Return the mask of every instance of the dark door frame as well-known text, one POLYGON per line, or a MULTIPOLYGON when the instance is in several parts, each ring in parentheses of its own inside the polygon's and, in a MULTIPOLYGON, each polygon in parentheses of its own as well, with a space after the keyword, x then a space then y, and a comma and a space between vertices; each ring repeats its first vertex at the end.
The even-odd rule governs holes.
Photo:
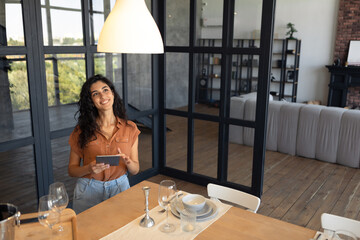
MULTIPOLYGON (((260 48, 235 48, 232 46, 233 38, 233 28, 235 0, 224 0, 223 13, 223 22, 222 43, 222 47, 200 47, 195 45, 195 38, 196 26, 195 22, 196 10, 196 0, 190 0, 190 28, 189 47, 165 46, 165 53, 189 53, 189 88, 188 111, 184 112, 166 108, 165 103, 166 95, 165 91, 166 87, 165 56, 160 57, 160 63, 158 68, 160 80, 159 92, 160 114, 160 142, 159 149, 160 155, 159 170, 162 174, 199 184, 206 185, 210 182, 219 184, 242 190, 261 197, 263 185, 264 171, 265 150, 267 115, 268 105, 269 83, 271 68, 271 62, 273 35, 273 31, 275 8, 275 0, 263 0, 262 5, 261 35, 260 48), (246 54, 259 56, 259 78, 257 94, 256 115, 255 121, 247 121, 229 118, 230 100, 230 95, 231 63, 233 54, 246 54), (217 53, 222 55, 221 75, 223 80, 221 82, 219 116, 212 116, 194 112, 195 94, 195 74, 194 69, 195 53, 217 53), (245 186, 227 181, 228 151, 228 134, 229 124, 255 128, 255 133, 253 155, 252 180, 251 187, 245 186), (218 165, 217 178, 201 175, 193 172, 194 121, 196 119, 211 121, 219 123, 218 150, 218 165), (187 168, 186 172, 166 166, 166 115, 173 115, 188 118, 188 141, 187 168)), ((166 0, 159 0, 160 4, 159 27, 162 33, 163 39, 166 39, 165 29, 166 31, 166 0)))

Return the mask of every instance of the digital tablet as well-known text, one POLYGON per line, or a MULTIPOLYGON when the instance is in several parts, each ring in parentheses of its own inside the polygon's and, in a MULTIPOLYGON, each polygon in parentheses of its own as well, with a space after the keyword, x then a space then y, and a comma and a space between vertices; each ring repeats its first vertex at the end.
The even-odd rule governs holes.
POLYGON ((100 156, 96 156, 96 163, 100 163, 109 164, 111 166, 117 166, 119 165, 120 157, 119 155, 98 155, 100 156))

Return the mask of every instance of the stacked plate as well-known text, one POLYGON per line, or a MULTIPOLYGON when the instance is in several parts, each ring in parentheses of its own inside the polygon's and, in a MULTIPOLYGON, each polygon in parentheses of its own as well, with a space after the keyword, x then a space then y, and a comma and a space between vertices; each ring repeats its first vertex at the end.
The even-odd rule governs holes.
MULTIPOLYGON (((218 211, 217 207, 211 200, 207 199, 206 198, 206 202, 204 206, 201 210, 197 211, 197 214, 196 218, 198 222, 205 221, 206 221, 215 217, 218 211)), ((171 202, 171 211, 173 215, 179 218, 180 218, 180 212, 184 210, 184 207, 180 197, 178 200, 175 200, 171 202)))

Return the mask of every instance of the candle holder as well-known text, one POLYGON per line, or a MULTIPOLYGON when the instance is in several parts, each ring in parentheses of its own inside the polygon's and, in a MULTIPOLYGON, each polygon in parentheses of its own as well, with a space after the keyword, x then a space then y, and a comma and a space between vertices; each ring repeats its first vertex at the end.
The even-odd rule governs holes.
POLYGON ((142 218, 140 222, 140 226, 148 228, 153 227, 151 226, 155 225, 155 221, 149 216, 148 201, 149 194, 150 188, 151 187, 146 186, 142 188, 144 192, 145 198, 145 214, 144 218, 142 218))

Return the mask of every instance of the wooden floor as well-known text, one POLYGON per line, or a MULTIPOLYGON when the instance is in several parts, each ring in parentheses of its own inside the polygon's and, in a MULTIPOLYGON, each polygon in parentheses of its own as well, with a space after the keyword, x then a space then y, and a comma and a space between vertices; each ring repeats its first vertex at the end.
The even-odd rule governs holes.
MULTIPOLYGON (((258 213, 316 230, 320 229, 320 214, 326 212, 360 220, 360 170, 310 159, 286 155, 281 153, 266 151, 264 186, 260 209, 258 213)), ((16 150, 0 153, 0 202, 12 202, 26 212, 36 211, 36 196, 35 167, 32 147, 28 146, 16 150)), ((218 123, 196 120, 194 134, 194 172, 212 177, 216 177, 218 142, 218 123)), ((166 134, 166 148, 167 166, 182 170, 186 170, 187 146, 187 119, 179 117, 167 116, 167 126, 170 130, 166 134)), ((235 144, 229 144, 229 181, 251 186, 252 147, 235 144)), ((55 181, 64 181, 71 199, 73 189, 76 179, 67 176, 67 167, 69 152, 68 137, 52 140, 53 168, 55 181)), ((139 152, 141 169, 145 170, 151 167, 151 131, 142 128, 139 143, 139 152)), ((206 195, 206 188, 176 179, 178 189, 206 195)), ((216 114, 218 109, 197 105, 195 111, 212 114, 216 114)), ((159 182, 167 177, 160 175, 148 179, 154 182, 159 182)))
MULTIPOLYGON (((263 193, 258 213, 298 225, 317 230, 321 229, 320 218, 321 214, 325 212, 360 220, 360 170, 321 161, 283 154, 278 152, 266 151, 263 193)), ((196 120, 194 134, 194 172, 216 178, 217 165, 218 123, 196 120)), ((167 116, 167 127, 171 129, 167 133, 166 146, 167 166, 182 170, 186 169, 187 120, 181 117, 167 116)), ((251 182, 252 147, 235 144, 229 144, 229 168, 228 177, 230 181, 250 186, 251 182)), ((186 182, 178 179, 174 179, 179 189, 194 193, 199 193, 207 196, 206 187, 186 182)), ((148 180, 158 183, 164 179, 170 179, 166 176, 158 175, 148 180)), ((213 115, 217 113, 215 108, 207 109, 202 106, 198 106, 198 112, 210 111, 213 115)))

